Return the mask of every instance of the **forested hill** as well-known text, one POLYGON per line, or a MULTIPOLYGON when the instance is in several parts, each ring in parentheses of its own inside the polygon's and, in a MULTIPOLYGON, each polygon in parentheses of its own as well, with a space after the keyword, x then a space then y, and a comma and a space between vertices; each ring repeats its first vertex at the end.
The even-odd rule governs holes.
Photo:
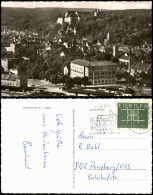
MULTIPOLYGON (((100 14, 98 18, 94 18, 89 16, 85 18, 79 23, 77 25, 77 34, 78 38, 84 36, 93 41, 99 39, 103 40, 106 36, 106 32, 110 32, 112 43, 122 42, 125 44, 137 44, 141 42, 147 41, 151 43, 152 41, 152 10, 147 10, 142 10, 101 10, 100 14)), ((7 23, 9 28, 20 30, 24 30, 26 29, 31 31, 35 30, 37 32, 43 31, 44 35, 49 34, 51 38, 56 34, 59 28, 59 24, 56 23, 58 17, 62 14, 69 10, 84 11, 93 11, 93 9, 78 9, 56 8, 37 8, 33 9, 19 8, 2 8, 1 12, 2 24, 7 23)))
MULTIPOLYGON (((8 26, 11 28, 19 29, 23 30, 25 29, 30 30, 34 30, 38 31, 44 29, 48 29, 56 22, 58 17, 62 14, 63 14, 67 11, 70 11, 75 9, 67 8, 29 8, 31 9, 25 8, 7 8, 5 7, 1 9, 1 23, 3 24, 8 23, 8 26)), ((92 11, 96 9, 76 9, 74 10, 81 11, 92 11)))

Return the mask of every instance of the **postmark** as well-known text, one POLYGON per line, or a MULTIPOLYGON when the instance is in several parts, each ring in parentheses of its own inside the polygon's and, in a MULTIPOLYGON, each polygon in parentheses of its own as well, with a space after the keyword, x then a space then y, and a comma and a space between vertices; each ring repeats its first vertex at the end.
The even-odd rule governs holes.
POLYGON ((93 134, 109 134, 113 132, 114 131, 115 119, 115 115, 114 111, 111 106, 111 104, 103 104, 94 106, 94 109, 89 109, 90 115, 90 119, 89 117, 90 123, 90 132, 93 134))
POLYGON ((109 114, 100 114, 95 117, 92 118, 91 116, 90 123, 91 130, 102 131, 110 130, 110 126, 113 120, 114 114, 111 109, 109 112, 109 114))

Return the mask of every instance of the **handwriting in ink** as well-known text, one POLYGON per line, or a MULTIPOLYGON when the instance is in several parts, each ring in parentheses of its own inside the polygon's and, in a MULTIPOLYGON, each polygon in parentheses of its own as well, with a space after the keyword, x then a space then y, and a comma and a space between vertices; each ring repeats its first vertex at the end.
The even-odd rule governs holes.
POLYGON ((86 150, 100 150, 101 148, 100 147, 100 143, 93 143, 95 144, 87 143, 88 144, 84 143, 84 145, 81 141, 79 144, 79 149, 81 150, 85 149, 86 150))
POLYGON ((44 164, 43 168, 46 168, 47 158, 47 154, 49 154, 49 152, 44 152, 43 155, 44 157, 43 166, 44 164))
POLYGON ((63 114, 56 114, 56 125, 58 129, 58 130, 55 131, 53 130, 50 131, 56 135, 57 145, 57 147, 58 151, 63 143, 62 138, 62 132, 63 120, 62 122, 63 118, 63 114))
POLYGON ((49 152, 47 150, 47 146, 49 143, 48 139, 47 139, 49 135, 49 131, 48 133, 45 128, 46 126, 46 114, 43 113, 42 116, 42 122, 43 130, 42 134, 43 144, 42 143, 43 149, 43 168, 46 168, 47 164, 47 160, 49 152))
POLYGON ((27 141, 23 141, 24 154, 25 156, 24 160, 24 164, 27 169, 31 169, 28 164, 29 164, 30 156, 28 152, 28 148, 31 147, 32 147, 32 142, 27 141))
POLYGON ((89 174, 88 176, 88 180, 103 180, 108 182, 109 181, 114 181, 118 179, 118 177, 113 174, 109 174, 111 173, 105 175, 105 176, 101 173, 100 175, 96 174, 89 174))
POLYGON ((118 170, 125 169, 123 170, 127 169, 126 170, 130 169, 130 163, 118 163, 115 165, 107 165, 109 164, 105 162, 103 163, 98 164, 94 161, 89 162, 91 163, 87 162, 79 162, 79 161, 75 163, 75 167, 74 170, 86 170, 84 169, 91 170, 110 170, 112 173, 113 174, 118 170))
POLYGON ((45 131, 42 132, 43 136, 43 160, 44 158, 43 163, 43 168, 46 168, 47 158, 47 154, 49 154, 49 152, 47 150, 47 144, 49 144, 49 143, 46 138, 48 137, 48 133, 45 131))
POLYGON ((93 136, 85 135, 84 136, 84 131, 81 131, 78 138, 81 139, 93 139, 93 136))
POLYGON ((42 126, 45 127, 46 125, 46 116, 43 112, 42 117, 42 126))
POLYGON ((61 134, 61 130, 57 130, 55 133, 52 129, 51 132, 52 132, 56 135, 57 143, 57 147, 59 150, 62 143, 63 145, 63 142, 62 142, 60 134, 61 134))
POLYGON ((56 114, 56 118, 57 126, 63 125, 62 120, 61 122, 63 115, 64 114, 56 114))

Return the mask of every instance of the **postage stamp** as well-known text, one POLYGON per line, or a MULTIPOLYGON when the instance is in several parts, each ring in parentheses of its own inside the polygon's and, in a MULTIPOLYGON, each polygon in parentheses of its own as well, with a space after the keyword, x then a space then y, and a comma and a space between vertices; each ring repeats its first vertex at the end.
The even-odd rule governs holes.
POLYGON ((117 105, 117 127, 120 128, 136 128, 147 129, 148 127, 148 110, 149 106, 148 103, 120 103, 120 101, 117 105))

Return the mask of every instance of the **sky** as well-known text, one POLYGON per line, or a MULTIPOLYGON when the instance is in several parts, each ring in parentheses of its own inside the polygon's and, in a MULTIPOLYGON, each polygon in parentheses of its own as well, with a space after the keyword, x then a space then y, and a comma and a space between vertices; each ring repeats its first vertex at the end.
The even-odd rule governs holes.
POLYGON ((55 7, 74 8, 91 8, 106 9, 115 10, 134 9, 152 9, 152 1, 129 1, 109 1, 105 2, 101 1, 80 1, 81 2, 73 1, 55 1, 45 2, 41 1, 37 2, 33 1, 29 2, 23 1, 22 2, 18 1, 2 1, 1 4, 2 7, 17 7, 28 8, 32 8, 51 7, 55 7))

